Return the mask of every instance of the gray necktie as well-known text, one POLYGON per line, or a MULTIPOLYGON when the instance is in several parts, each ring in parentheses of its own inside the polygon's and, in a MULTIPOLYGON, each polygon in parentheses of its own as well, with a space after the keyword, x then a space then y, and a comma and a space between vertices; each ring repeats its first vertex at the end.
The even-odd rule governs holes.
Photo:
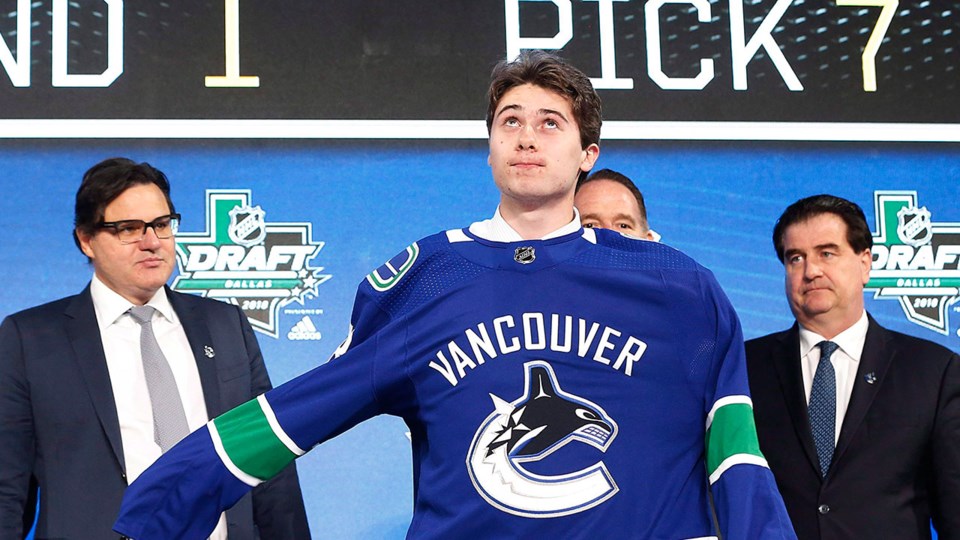
POLYGON ((832 459, 835 448, 836 402, 836 379, 834 369, 830 360, 831 356, 839 347, 836 343, 829 341, 823 341, 819 343, 821 351, 821 357, 813 379, 808 409, 811 427, 820 465, 822 478, 826 476, 832 459))
POLYGON ((190 433, 177 385, 172 371, 158 344, 154 334, 151 321, 155 308, 148 306, 134 306, 129 311, 132 316, 141 326, 140 342, 142 359, 153 415, 154 427, 154 439, 164 452, 190 433))

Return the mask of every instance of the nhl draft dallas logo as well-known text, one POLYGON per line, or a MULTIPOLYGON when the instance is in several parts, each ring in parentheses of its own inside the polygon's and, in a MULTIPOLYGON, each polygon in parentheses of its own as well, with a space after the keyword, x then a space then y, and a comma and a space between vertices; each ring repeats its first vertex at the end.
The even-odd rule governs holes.
POLYGON ((524 395, 510 403, 490 393, 495 409, 481 424, 475 435, 466 459, 467 468, 474 487, 487 502, 505 512, 523 517, 544 518, 574 514, 599 505, 617 493, 619 488, 602 461, 580 470, 558 475, 536 474, 524 468, 522 463, 540 461, 570 443, 581 442, 605 452, 616 436, 618 429, 616 422, 599 406, 581 397, 563 391, 550 364, 542 360, 525 363, 524 395))
POLYGON ((272 337, 278 337, 278 314, 280 308, 293 302, 303 304, 305 299, 316 297, 317 287, 332 276, 321 273, 324 268, 311 266, 308 262, 318 254, 324 244, 312 241, 312 223, 266 222, 266 212, 259 206, 251 206, 251 190, 206 190, 206 231, 195 233, 180 231, 176 237, 176 253, 179 273, 171 288, 176 290, 219 299, 240 306, 255 329, 272 337))
POLYGON ((960 223, 933 223, 928 208, 919 206, 916 191, 876 191, 875 199, 876 231, 873 236, 873 260, 870 279, 865 288, 874 291, 874 299, 897 299, 909 321, 944 335, 949 334, 948 308, 960 299, 960 223))

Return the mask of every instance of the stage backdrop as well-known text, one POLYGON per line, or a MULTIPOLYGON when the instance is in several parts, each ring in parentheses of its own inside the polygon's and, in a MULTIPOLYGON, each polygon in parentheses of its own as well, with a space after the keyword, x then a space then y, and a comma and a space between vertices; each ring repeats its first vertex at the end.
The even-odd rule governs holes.
MULTIPOLYGON (((800 197, 826 192, 852 199, 863 206, 875 235, 874 266, 866 308, 885 326, 960 350, 960 162, 956 62, 959 3, 906 0, 728 0, 429 2, 277 2, 257 1, 165 2, 1 0, 0 35, 0 222, 1 315, 80 291, 93 272, 71 240, 73 196, 85 169, 105 157, 122 156, 149 162, 169 174, 182 223, 173 288, 239 304, 255 326, 274 383, 281 383, 327 360, 346 333, 354 290, 366 274, 422 236, 490 217, 498 201, 486 161, 484 88, 493 63, 528 47, 556 49, 591 75, 606 104, 600 166, 620 170, 635 179, 647 198, 650 222, 668 244, 684 251, 715 272, 740 315, 747 339, 785 328, 792 323, 769 233, 784 207, 800 197)), ((321 446, 298 461, 310 520, 320 538, 401 538, 412 508, 410 449, 404 424, 395 418, 376 418, 321 446)))

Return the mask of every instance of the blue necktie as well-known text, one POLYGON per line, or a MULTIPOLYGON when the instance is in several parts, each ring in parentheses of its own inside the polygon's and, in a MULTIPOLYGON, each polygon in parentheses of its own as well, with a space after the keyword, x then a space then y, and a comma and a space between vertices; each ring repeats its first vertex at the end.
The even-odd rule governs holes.
POLYGON ((822 477, 826 476, 832 459, 835 447, 836 401, 836 379, 834 369, 830 360, 831 355, 837 350, 838 345, 830 341, 823 341, 819 343, 821 351, 821 357, 813 380, 808 408, 808 413, 821 470, 822 477))

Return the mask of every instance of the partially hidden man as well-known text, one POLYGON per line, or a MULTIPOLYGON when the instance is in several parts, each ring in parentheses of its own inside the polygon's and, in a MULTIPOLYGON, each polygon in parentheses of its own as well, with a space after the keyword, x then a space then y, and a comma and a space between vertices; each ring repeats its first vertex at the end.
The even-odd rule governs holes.
MULTIPOLYGON (((116 539, 118 535, 111 530, 127 486, 173 444, 214 417, 272 388, 256 339, 244 314, 234 305, 174 292, 165 286, 175 265, 174 237, 180 216, 175 212, 166 175, 147 164, 114 157, 87 170, 76 196, 75 242, 93 265, 93 279, 81 293, 8 316, 0 327, 0 539, 18 539, 26 533, 24 516, 33 513, 30 498, 38 485, 40 502, 35 538, 82 540, 116 539)), ((237 502, 225 515, 215 512, 204 535, 219 539, 306 539, 310 536, 295 468, 289 465, 237 502)))
POLYGON ((574 203, 580 214, 581 224, 586 228, 606 228, 647 240, 659 241, 660 235, 651 229, 648 223, 646 206, 643 195, 631 179, 622 173, 607 168, 592 173, 586 178, 579 181, 576 187, 574 203))
POLYGON ((489 94, 489 164, 502 197, 493 218, 421 239, 369 275, 358 290, 349 336, 330 362, 212 421, 164 456, 129 489, 115 530, 140 540, 203 536, 221 510, 310 448, 375 415, 401 416, 410 428, 414 466, 414 509, 409 538, 711 538, 717 535, 710 512, 708 486, 712 489, 720 530, 726 538, 794 538, 783 504, 757 443, 748 391, 740 324, 711 273, 673 248, 604 230, 582 229, 573 204, 576 179, 591 169, 599 154, 600 102, 587 77, 558 57, 531 51, 495 68, 489 94))
POLYGON ((931 539, 931 517, 941 540, 960 539, 960 357, 938 344, 884 329, 864 309, 863 291, 872 265, 872 236, 860 206, 829 194, 800 199, 785 210, 774 227, 773 240, 777 255, 784 265, 786 297, 797 321, 790 329, 746 342, 748 368, 761 449, 769 462, 799 537, 804 540, 865 539, 931 539))

